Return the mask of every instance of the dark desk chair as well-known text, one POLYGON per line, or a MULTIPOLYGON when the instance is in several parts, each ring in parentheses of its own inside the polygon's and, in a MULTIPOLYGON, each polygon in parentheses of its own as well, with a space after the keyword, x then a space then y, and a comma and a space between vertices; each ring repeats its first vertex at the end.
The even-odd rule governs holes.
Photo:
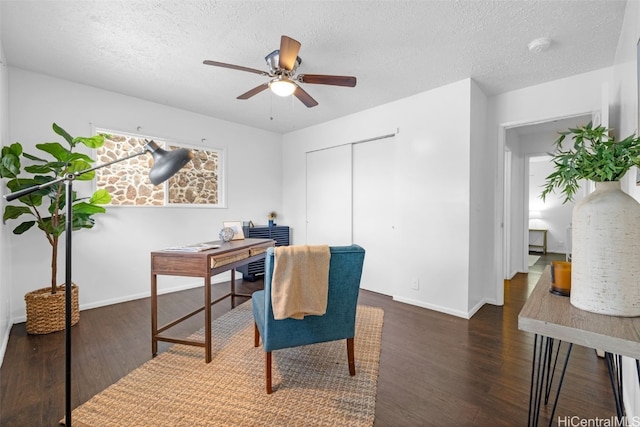
POLYGON ((275 350, 323 342, 346 339, 349 371, 350 375, 355 375, 354 342, 356 308, 365 253, 364 249, 357 245, 330 248, 329 281, 327 307, 326 313, 321 316, 306 316, 301 320, 292 319, 274 320, 271 301, 271 290, 274 265, 274 248, 268 248, 265 260, 264 290, 254 292, 252 297, 253 313, 255 321, 255 347, 258 347, 261 337, 265 353, 266 389, 269 395, 272 391, 271 365, 272 357, 271 351, 275 350))

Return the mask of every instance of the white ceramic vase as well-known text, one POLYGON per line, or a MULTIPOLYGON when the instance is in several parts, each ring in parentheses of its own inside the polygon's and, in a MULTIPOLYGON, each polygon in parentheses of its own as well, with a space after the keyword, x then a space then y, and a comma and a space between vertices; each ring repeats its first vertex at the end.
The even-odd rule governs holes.
POLYGON ((630 196, 622 191, 619 181, 596 183, 596 190, 576 204, 573 211, 572 222, 572 272, 570 301, 573 306, 591 312, 608 315, 629 317, 640 316, 640 263, 638 257, 640 253, 640 204, 630 196))

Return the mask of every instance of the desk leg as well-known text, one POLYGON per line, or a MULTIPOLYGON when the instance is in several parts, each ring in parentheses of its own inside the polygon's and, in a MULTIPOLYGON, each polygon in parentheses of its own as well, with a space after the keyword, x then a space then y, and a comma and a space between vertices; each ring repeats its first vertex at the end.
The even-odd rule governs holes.
POLYGON ((545 376, 543 371, 545 366, 543 359, 546 359, 546 350, 543 354, 543 337, 535 333, 534 342, 531 373, 530 397, 529 402, 528 427, 537 426, 539 416, 541 399, 542 397, 542 378, 545 376))
POLYGON ((205 362, 210 363, 212 359, 212 335, 211 312, 211 277, 208 273, 204 278, 204 306, 205 328, 205 362))
POLYGON ((152 352, 152 356, 155 357, 158 351, 158 341, 156 337, 157 333, 158 326, 157 305, 157 275, 153 274, 151 276, 151 322, 152 352))
MULTIPOLYGON (((537 333, 534 337, 534 342, 529 405, 528 426, 537 426, 539 421, 539 417, 543 399, 542 394, 544 389, 545 394, 544 399, 544 404, 547 405, 551 391, 554 374, 561 345, 559 340, 554 363, 552 367, 554 339, 546 337, 540 336, 537 333)), ((549 425, 552 425, 557 404, 567 367, 572 345, 571 343, 568 348, 562 373, 559 382, 552 411, 550 416, 549 425)))
POLYGON ((231 283, 230 287, 231 293, 231 309, 235 308, 236 304, 235 297, 236 299, 235 282, 235 269, 231 269, 231 283))
MULTIPOLYGON (((563 368, 559 382, 558 388, 554 402, 553 408, 551 414, 549 425, 550 426, 552 425, 560 393, 563 382, 566 372, 567 367, 573 344, 574 343, 570 343, 567 352, 563 368)), ((561 341, 557 348, 556 359, 557 363, 557 358, 560 348, 561 341)), ((554 364, 554 373, 555 371, 555 362, 554 364)), ((550 390, 550 383, 549 388, 550 390)))
POLYGON ((623 397, 622 374, 622 356, 618 355, 615 356, 611 353, 605 352, 605 358, 608 370, 615 402, 618 420, 622 420, 626 412, 624 408, 623 397))

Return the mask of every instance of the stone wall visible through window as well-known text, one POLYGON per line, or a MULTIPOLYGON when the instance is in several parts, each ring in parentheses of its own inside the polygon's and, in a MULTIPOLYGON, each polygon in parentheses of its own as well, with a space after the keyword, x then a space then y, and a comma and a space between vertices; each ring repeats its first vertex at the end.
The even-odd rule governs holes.
MULTIPOLYGON (((219 155, 218 151, 211 151, 195 149, 191 149, 194 158, 169 180, 168 204, 213 204, 217 205, 219 202, 218 185, 219 155)), ((176 146, 170 146, 171 151, 180 148, 176 146)))
MULTIPOLYGON (((194 156, 192 160, 165 183, 155 186, 149 180, 148 175, 153 163, 153 157, 148 153, 96 170, 96 187, 108 190, 112 197, 111 205, 152 206, 183 205, 220 205, 219 182, 221 154, 218 150, 206 150, 190 148, 194 156)), ((126 157, 136 152, 141 152, 146 142, 143 137, 115 133, 110 131, 99 130, 96 132, 105 135, 105 144, 96 151, 96 164, 101 164, 126 157)), ((153 139, 162 147, 168 150, 174 150, 181 147, 171 144, 167 147, 161 141, 153 139)))

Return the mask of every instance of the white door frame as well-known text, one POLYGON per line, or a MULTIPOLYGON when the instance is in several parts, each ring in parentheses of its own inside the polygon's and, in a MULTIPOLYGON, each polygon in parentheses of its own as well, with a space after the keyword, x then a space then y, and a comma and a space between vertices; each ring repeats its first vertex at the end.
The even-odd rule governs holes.
POLYGON ((497 175, 501 181, 496 185, 497 193, 496 202, 499 206, 496 207, 496 211, 502 214, 496 216, 494 224, 495 234, 495 242, 500 242, 496 246, 495 250, 496 272, 500 272, 496 282, 496 305, 504 305, 504 280, 509 279, 507 276, 508 261, 511 255, 506 252, 510 250, 510 230, 506 227, 513 220, 507 208, 507 203, 511 203, 513 190, 510 185, 507 185, 506 172, 511 170, 511 154, 506 148, 506 134, 507 130, 523 126, 534 125, 556 120, 588 115, 599 114, 590 110, 569 114, 562 116, 556 116, 536 119, 502 123, 498 124, 498 167, 501 169, 497 175))
POLYGON ((511 228, 511 210, 507 208, 511 205, 511 186, 512 152, 506 148, 504 150, 504 164, 503 179, 504 191, 503 214, 503 220, 501 224, 502 233, 503 257, 503 270, 502 268, 503 279, 509 279, 510 274, 509 267, 511 264, 511 244, 508 233, 503 231, 511 228))

